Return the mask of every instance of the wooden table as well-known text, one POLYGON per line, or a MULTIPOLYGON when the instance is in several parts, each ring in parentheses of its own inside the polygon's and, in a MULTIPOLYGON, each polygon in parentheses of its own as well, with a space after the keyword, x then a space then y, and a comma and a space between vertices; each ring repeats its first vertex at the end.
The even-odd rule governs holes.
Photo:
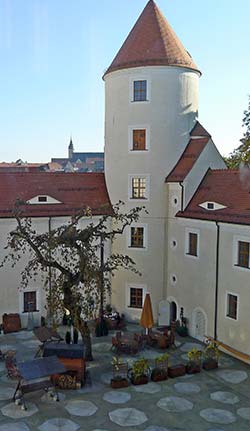
POLYGON ((53 355, 57 356, 59 360, 64 366, 68 371, 72 371, 76 372, 76 378, 79 383, 83 384, 85 380, 86 370, 86 362, 84 357, 85 355, 85 349, 83 344, 68 344, 60 342, 61 343, 53 342, 49 342, 44 344, 43 357, 49 357, 53 355))

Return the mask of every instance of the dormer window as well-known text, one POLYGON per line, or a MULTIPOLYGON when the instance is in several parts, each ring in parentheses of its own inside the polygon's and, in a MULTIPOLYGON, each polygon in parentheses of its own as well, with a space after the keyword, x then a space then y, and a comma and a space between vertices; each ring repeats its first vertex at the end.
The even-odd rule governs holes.
POLYGON ((214 203, 209 202, 208 204, 207 202, 207 209, 212 210, 214 209, 214 203))
POLYGON ((44 202, 42 203, 47 202, 47 196, 38 196, 38 202, 44 202))
POLYGON ((206 210, 214 211, 226 208, 226 206, 218 203, 217 202, 207 201, 208 202, 204 202, 200 204, 198 205, 206 210))
POLYGON ((32 199, 27 200, 27 204, 32 204, 30 205, 37 204, 46 204, 44 205, 51 204, 59 204, 63 203, 53 197, 48 195, 37 195, 37 196, 30 198, 32 199))

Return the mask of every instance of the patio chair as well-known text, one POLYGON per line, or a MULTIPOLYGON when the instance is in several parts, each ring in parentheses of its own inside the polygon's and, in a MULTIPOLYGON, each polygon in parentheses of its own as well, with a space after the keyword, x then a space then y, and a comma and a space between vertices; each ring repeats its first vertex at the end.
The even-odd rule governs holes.
POLYGON ((7 372, 7 377, 11 379, 19 379, 20 377, 20 373, 17 367, 16 356, 16 351, 12 350, 8 351, 7 351, 5 355, 5 364, 7 372))
POLYGON ((45 343, 48 342, 58 342, 63 341, 63 339, 56 331, 51 328, 45 327, 39 327, 34 329, 33 332, 36 337, 42 344, 40 345, 39 346, 37 351, 35 355, 35 358, 39 356, 43 356, 43 352, 45 343))

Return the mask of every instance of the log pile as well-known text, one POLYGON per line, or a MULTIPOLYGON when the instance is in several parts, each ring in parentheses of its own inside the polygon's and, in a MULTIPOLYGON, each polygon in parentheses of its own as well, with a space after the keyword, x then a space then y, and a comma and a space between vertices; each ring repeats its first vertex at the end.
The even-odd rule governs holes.
POLYGON ((60 389, 76 389, 77 385, 77 382, 76 375, 64 374, 58 376, 56 384, 60 389))

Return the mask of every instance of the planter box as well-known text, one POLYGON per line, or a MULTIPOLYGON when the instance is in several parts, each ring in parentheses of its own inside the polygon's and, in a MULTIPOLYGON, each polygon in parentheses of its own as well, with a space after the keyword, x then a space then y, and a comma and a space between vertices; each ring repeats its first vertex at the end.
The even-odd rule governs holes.
POLYGON ((127 387, 129 386, 129 384, 128 380, 124 378, 124 379, 119 380, 113 379, 111 379, 111 386, 113 389, 117 389, 127 387))
POLYGON ((21 322, 19 314, 15 313, 16 314, 7 314, 5 313, 2 318, 3 322, 3 328, 4 334, 10 333, 12 332, 16 332, 21 330, 21 322))
POLYGON ((199 363, 195 364, 187 364, 186 367, 186 373, 189 374, 193 374, 200 373, 201 371, 201 364, 197 364, 199 363))
POLYGON ((203 366, 202 364, 203 369, 208 370, 210 370, 218 368, 218 362, 214 359, 203 360, 203 366))
POLYGON ((168 376, 171 378, 173 378, 185 375, 186 373, 186 368, 184 364, 178 364, 174 366, 168 368, 168 376))
POLYGON ((159 373, 155 370, 153 370, 151 376, 151 380, 155 382, 167 380, 168 377, 166 372, 164 373, 159 373))
POLYGON ((133 377, 131 380, 132 384, 135 385, 142 385, 147 384, 149 380, 148 376, 141 376, 134 379, 133 377))

